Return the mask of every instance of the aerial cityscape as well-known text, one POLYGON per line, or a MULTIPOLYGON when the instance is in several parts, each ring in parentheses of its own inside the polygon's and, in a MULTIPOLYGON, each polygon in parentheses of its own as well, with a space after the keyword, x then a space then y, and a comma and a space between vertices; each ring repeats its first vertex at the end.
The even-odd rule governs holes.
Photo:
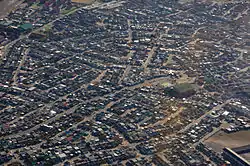
POLYGON ((0 165, 7 166, 173 166, 250 166, 250 160, 250 1, 246 0, 0 0, 0 165))

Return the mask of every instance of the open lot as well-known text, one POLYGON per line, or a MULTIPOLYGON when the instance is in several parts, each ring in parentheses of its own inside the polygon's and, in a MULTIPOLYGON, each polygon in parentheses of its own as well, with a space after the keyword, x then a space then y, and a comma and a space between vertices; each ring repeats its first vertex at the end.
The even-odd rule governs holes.
POLYGON ((206 144, 210 147, 217 152, 221 152, 224 147, 234 148, 242 146, 247 145, 250 143, 249 141, 250 135, 250 131, 242 131, 228 134, 222 131, 220 131, 206 140, 205 143, 206 144))

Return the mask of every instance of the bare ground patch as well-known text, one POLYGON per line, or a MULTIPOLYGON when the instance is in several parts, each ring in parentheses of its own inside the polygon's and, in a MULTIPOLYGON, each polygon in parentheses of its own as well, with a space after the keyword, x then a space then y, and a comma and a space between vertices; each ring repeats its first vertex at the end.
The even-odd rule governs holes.
POLYGON ((250 131, 241 131, 233 133, 229 133, 229 134, 222 131, 220 131, 211 137, 206 140, 205 143, 207 145, 217 152, 222 152, 222 149, 225 147, 234 148, 247 145, 250 144, 250 131))

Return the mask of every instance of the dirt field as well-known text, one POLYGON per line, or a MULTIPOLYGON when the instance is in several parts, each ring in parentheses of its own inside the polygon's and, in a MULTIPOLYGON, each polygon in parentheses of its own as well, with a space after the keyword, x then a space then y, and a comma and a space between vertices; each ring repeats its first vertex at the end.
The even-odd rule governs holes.
POLYGON ((225 147, 234 148, 250 144, 250 131, 242 131, 234 133, 232 133, 228 134, 222 131, 220 131, 211 137, 206 140, 205 143, 207 145, 217 152, 222 152, 222 149, 225 147))

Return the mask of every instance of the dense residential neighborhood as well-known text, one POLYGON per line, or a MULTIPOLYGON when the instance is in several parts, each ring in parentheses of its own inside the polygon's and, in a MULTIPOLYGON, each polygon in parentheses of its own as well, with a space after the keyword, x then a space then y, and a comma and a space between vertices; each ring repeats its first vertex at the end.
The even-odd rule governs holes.
POLYGON ((250 160, 250 129, 250 40, 249 36, 250 14, 250 2, 242 0, 221 2, 196 0, 192 1, 176 0, 116 0, 94 1, 90 3, 77 2, 68 0, 24 0, 17 8, 0 20, 0 159, 0 165, 32 165, 36 166, 53 165, 71 165, 96 166, 100 165, 149 166, 184 166, 209 165, 213 166, 230 165, 234 166, 236 162, 249 164, 250 160))

